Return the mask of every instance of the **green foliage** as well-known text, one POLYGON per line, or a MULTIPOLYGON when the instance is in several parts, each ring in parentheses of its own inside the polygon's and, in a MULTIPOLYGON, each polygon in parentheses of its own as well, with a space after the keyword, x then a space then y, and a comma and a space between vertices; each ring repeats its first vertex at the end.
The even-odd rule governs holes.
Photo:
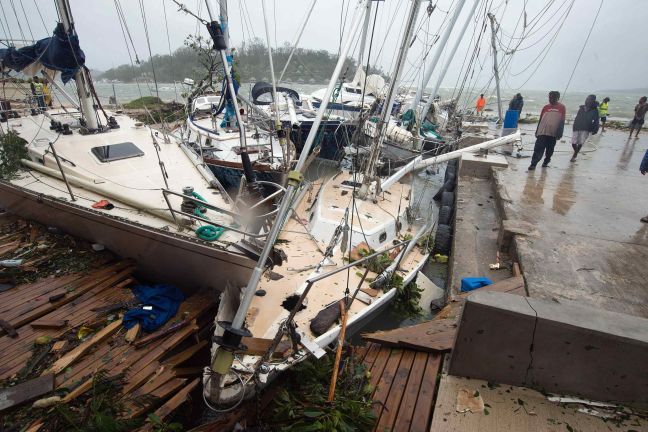
MULTIPOLYGON (((205 71, 214 63, 216 67, 215 72, 222 71, 219 55, 211 49, 211 42, 203 38, 190 36, 185 42, 185 46, 178 49, 171 55, 156 55, 152 58, 158 81, 163 82, 181 81, 185 78, 191 78, 197 81, 202 79, 205 71)), ((284 81, 323 83, 329 80, 337 60, 337 55, 324 50, 317 50, 298 48, 284 76, 284 81)), ((256 38, 234 51, 235 69, 243 82, 254 80, 270 80, 268 58, 266 44, 260 39, 256 38)), ((130 82, 138 78, 152 78, 151 59, 133 67, 129 64, 110 69, 97 77, 106 79, 130 82)), ((282 69, 289 56, 292 47, 287 43, 273 50, 273 59, 276 70, 279 65, 282 69)), ((357 65, 354 59, 348 58, 343 69, 347 81, 353 78, 357 65)), ((370 73, 382 73, 378 70, 370 70, 370 73)))
POLYGON ((146 96, 136 99, 124 104, 124 108, 131 109, 141 109, 145 107, 150 109, 162 105, 163 101, 157 97, 151 96, 146 96))
POLYGON ((328 389, 334 360, 333 356, 326 356, 319 360, 311 359, 302 363, 289 372, 290 376, 284 381, 289 384, 280 391, 272 404, 268 423, 272 430, 276 430, 296 432, 317 431, 364 431, 372 429, 375 419, 372 411, 371 390, 368 371, 362 363, 350 356, 345 359, 338 376, 335 398, 332 403, 327 403, 328 389))
POLYGON ((387 291, 393 288, 396 288, 396 293, 393 304, 392 309, 399 317, 406 318, 414 318, 419 317, 422 313, 422 308, 420 307, 421 293, 423 290, 418 287, 415 280, 404 286, 402 276, 396 273, 392 276, 390 284, 385 287, 383 291, 387 291))
POLYGON ((0 137, 0 179, 7 180, 14 178, 16 174, 21 167, 21 159, 27 158, 28 154, 26 146, 27 142, 11 130, 0 137))
MULTIPOLYGON (((375 273, 379 274, 383 272, 393 261, 389 256, 388 252, 385 252, 367 260, 362 265, 366 268, 375 273)), ((358 252, 361 257, 365 257, 375 253, 376 251, 372 249, 367 250, 365 249, 359 249, 358 252)))
POLYGON ((184 429, 183 425, 179 423, 165 423, 160 417, 153 413, 152 413, 147 416, 152 428, 154 432, 182 432, 184 429))
POLYGON ((121 379, 109 377, 102 370, 93 377, 92 389, 88 398, 80 405, 60 404, 55 406, 45 417, 46 429, 54 431, 123 432, 134 430, 142 424, 141 420, 135 420, 120 418, 126 412, 121 392, 121 379))

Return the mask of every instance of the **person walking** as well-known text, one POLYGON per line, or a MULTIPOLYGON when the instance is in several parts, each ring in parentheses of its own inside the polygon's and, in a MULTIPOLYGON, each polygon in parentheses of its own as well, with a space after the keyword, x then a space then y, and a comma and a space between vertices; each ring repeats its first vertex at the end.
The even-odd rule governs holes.
MULTIPOLYGON (((640 165, 640 171, 642 175, 646 175, 646 172, 648 172, 648 150, 646 150, 640 165)), ((641 222, 648 223, 648 215, 641 218, 641 222)))
POLYGON ((648 111, 648 99, 645 95, 639 99, 639 103, 635 107, 635 112, 633 120, 630 123, 630 133, 628 139, 630 139, 635 128, 637 129, 635 136, 635 138, 638 138, 639 133, 643 125, 645 116, 648 111))
POLYGON ((598 105, 595 95, 588 95, 584 104, 580 106, 573 124, 572 143, 572 147, 574 152, 570 162, 575 162, 578 154, 590 134, 594 135, 598 132, 599 126, 599 114, 598 105))
POLYGON ((484 98, 484 94, 481 94, 476 103, 476 110, 478 115, 481 116, 482 114, 482 112, 486 104, 486 99, 484 98))
POLYGON ((609 97, 605 97, 598 107, 598 112, 600 120, 601 129, 601 133, 603 133, 605 129, 605 126, 608 114, 608 108, 610 100, 610 98, 609 97))
POLYGON ((511 100, 509 104, 509 110, 517 111, 521 116, 521 112, 523 108, 524 103, 522 95, 518 92, 511 100))
POLYGON ((535 134, 536 140, 530 166, 527 170, 531 171, 535 170, 537 164, 544 155, 544 161, 542 165, 544 167, 548 166, 554 151, 555 146, 558 139, 562 138, 564 127, 566 111, 565 106, 559 102, 560 94, 558 91, 551 91, 548 96, 549 102, 541 111, 540 118, 535 134))

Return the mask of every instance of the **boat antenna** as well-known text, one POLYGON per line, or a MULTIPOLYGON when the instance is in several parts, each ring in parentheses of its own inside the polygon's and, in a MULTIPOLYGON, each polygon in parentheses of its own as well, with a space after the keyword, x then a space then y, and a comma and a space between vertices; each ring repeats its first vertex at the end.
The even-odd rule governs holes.
MULTIPOLYGON (((85 123, 85 127, 89 130, 95 130, 99 129, 97 115, 94 105, 90 85, 90 78, 87 69, 83 67, 79 68, 74 77, 80 102, 81 112, 85 123)), ((69 34, 76 33, 73 18, 68 0, 56 0, 59 16, 64 28, 65 32, 69 34)), ((77 65, 80 66, 77 61, 77 65)))
POLYGON ((361 24, 364 12, 366 10, 365 3, 372 0, 365 0, 359 4, 347 39, 341 51, 335 68, 301 153, 294 170, 290 171, 287 176, 288 182, 285 193, 278 209, 277 215, 268 235, 262 251, 246 287, 239 307, 231 324, 221 323, 224 330, 218 349, 212 359, 211 367, 214 372, 223 375, 229 371, 234 359, 234 352, 238 349, 243 337, 249 335, 249 331, 244 328, 244 324, 249 307, 256 292, 258 284, 265 269, 267 260, 284 223, 285 219, 293 204, 293 195, 300 186, 303 180, 303 175, 301 171, 307 160, 332 94, 347 57, 361 24))

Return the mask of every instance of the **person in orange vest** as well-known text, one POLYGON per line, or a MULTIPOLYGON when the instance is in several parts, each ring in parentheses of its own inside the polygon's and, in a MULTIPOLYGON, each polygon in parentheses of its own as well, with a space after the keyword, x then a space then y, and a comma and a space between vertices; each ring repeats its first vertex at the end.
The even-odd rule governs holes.
POLYGON ((481 94, 477 101, 476 106, 476 108, 477 114, 481 116, 482 114, 482 112, 486 104, 486 99, 484 98, 484 94, 481 94))

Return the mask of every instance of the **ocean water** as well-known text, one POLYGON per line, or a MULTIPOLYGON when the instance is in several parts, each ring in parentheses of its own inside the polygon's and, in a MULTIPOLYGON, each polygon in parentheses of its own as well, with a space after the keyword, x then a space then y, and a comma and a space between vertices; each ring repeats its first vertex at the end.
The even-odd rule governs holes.
MULTIPOLYGON (((143 96, 155 96, 158 91, 161 100, 183 102, 181 94, 189 89, 181 83, 159 83, 156 90, 153 83, 96 83, 95 87, 102 102, 108 102, 108 98, 113 95, 113 89, 119 103, 124 103, 143 96)), ((611 119, 629 119, 633 117, 634 108, 642 94, 636 94, 621 92, 600 92, 592 91, 600 102, 605 96, 611 99, 609 106, 609 115, 611 119)), ((519 92, 524 96, 524 106, 522 117, 529 116, 537 116, 542 108, 548 101, 548 90, 527 90, 519 92)), ((566 106, 568 117, 573 117, 577 112, 579 105, 583 104, 588 92, 575 92, 570 92, 561 98, 561 102, 566 106)), ((326 86, 323 84, 284 84, 285 86, 293 88, 305 96, 326 86)), ((509 101, 517 91, 502 90, 503 110, 507 109, 509 101)), ((460 98, 460 105, 465 104, 471 109, 478 95, 460 98)), ((486 111, 497 112, 496 98, 487 98, 486 111)), ((449 98, 452 94, 452 89, 445 88, 440 90, 440 98, 449 98)), ((241 87, 241 91, 244 95, 248 95, 253 84, 245 82, 241 87)))

